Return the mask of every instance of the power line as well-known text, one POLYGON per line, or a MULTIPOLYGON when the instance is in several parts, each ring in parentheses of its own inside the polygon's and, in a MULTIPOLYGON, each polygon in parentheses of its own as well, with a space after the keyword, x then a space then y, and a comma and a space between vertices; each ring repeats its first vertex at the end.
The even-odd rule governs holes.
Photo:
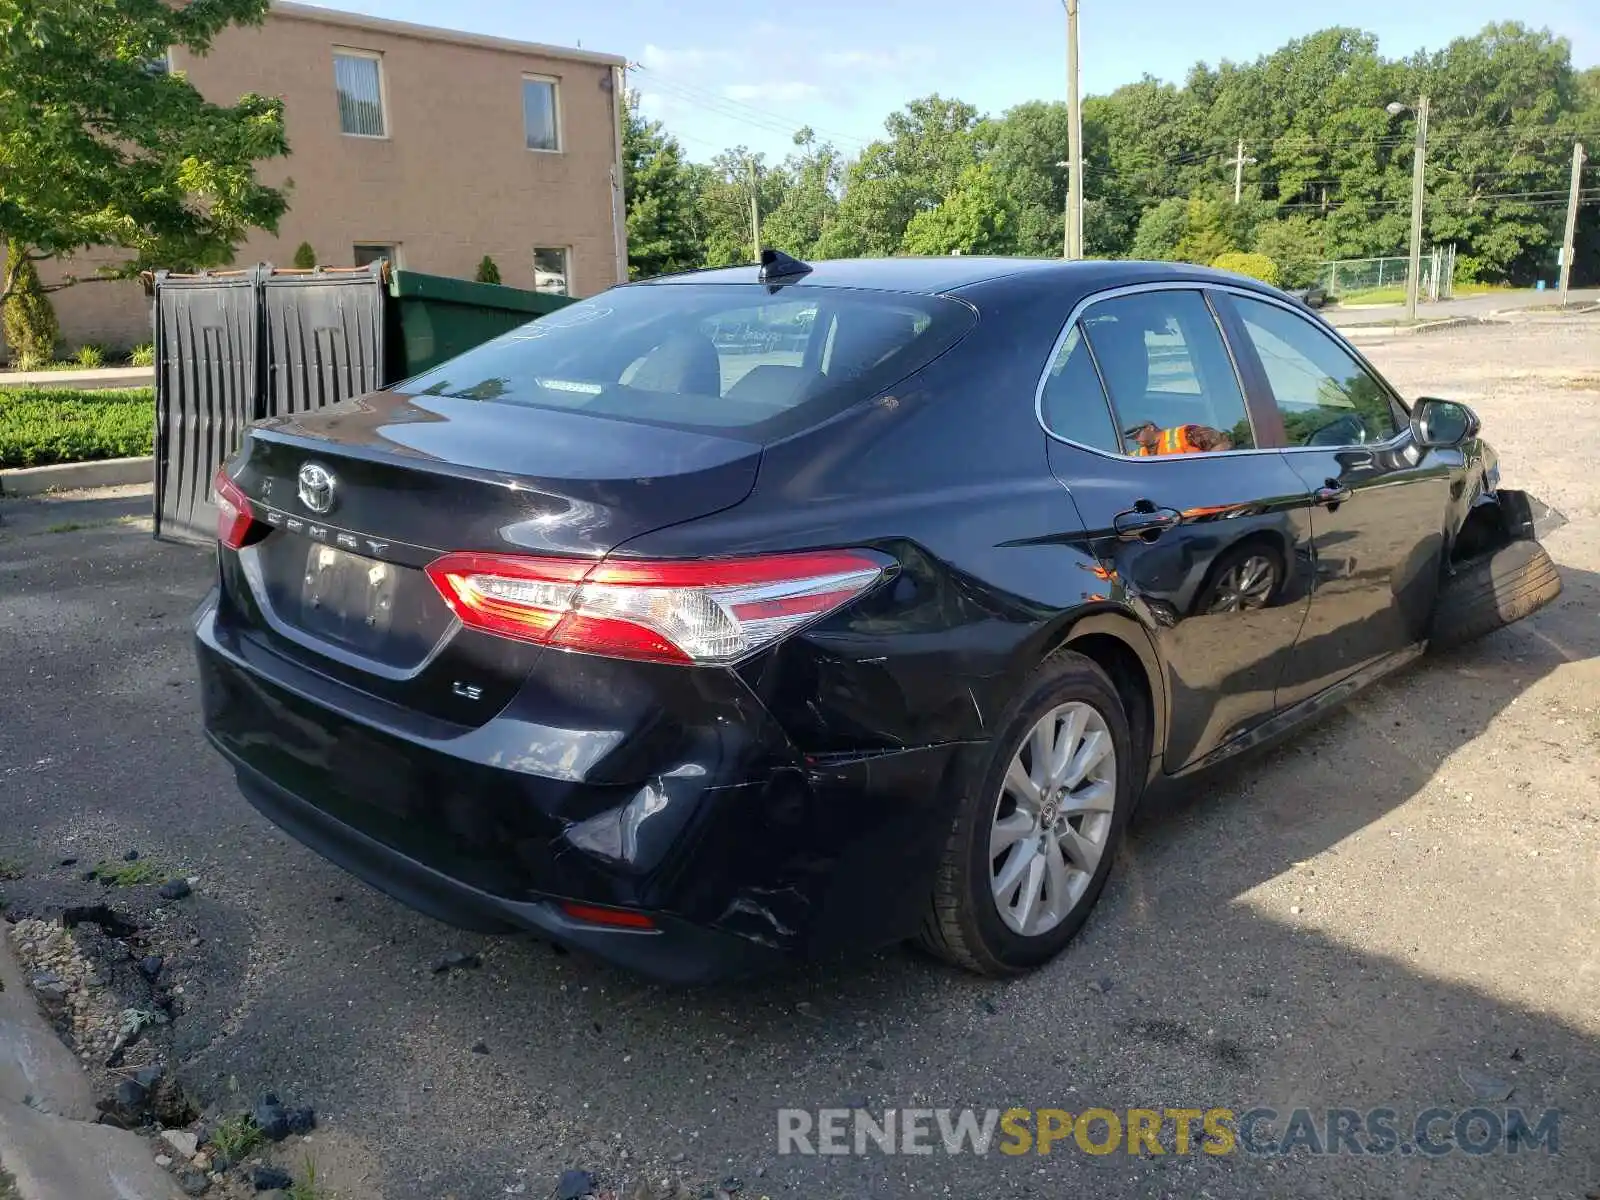
POLYGON ((665 76, 640 64, 634 64, 633 69, 645 73, 651 86, 658 88, 690 105, 710 111, 729 120, 767 131, 793 135, 801 126, 808 126, 816 133, 831 140, 847 142, 860 146, 868 144, 869 139, 822 127, 806 121, 797 122, 779 113, 753 105, 665 76))

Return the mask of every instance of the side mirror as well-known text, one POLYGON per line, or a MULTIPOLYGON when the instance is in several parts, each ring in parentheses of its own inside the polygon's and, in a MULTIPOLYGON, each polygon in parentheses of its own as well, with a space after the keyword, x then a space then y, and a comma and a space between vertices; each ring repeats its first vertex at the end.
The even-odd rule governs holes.
POLYGON ((1481 428, 1481 422, 1471 408, 1462 403, 1432 398, 1420 398, 1412 408, 1411 423, 1414 441, 1421 448, 1453 448, 1476 436, 1481 428))

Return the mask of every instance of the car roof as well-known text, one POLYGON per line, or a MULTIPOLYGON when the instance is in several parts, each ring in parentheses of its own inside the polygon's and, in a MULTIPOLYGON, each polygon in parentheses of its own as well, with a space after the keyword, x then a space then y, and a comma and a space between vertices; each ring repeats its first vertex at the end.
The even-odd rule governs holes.
MULTIPOLYGON (((1130 284, 1166 280, 1188 280, 1260 287, 1259 282, 1228 272, 1181 263, 1116 260, 1069 260, 1012 257, 954 255, 941 257, 905 257, 809 261, 810 272, 770 282, 782 286, 833 287, 937 295, 1006 279, 1025 277, 1032 282, 1046 282, 1052 275, 1065 287, 1084 293, 1130 284)), ((759 267, 752 264, 701 270, 643 280, 628 286, 669 286, 719 284, 760 285, 759 267)))

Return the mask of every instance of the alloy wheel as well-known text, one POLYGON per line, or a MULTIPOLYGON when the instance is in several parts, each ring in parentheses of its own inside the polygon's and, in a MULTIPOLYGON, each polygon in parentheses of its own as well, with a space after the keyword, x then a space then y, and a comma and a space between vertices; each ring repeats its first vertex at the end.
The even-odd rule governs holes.
POLYGON ((1234 612, 1243 609, 1258 609, 1266 606, 1276 585, 1276 568, 1272 559, 1265 555, 1251 555, 1222 574, 1217 581, 1215 595, 1207 611, 1211 614, 1234 612))
POLYGON ((1013 932, 1029 938, 1047 933, 1068 916, 1089 887, 1110 841, 1117 790, 1117 765, 1113 737, 1103 715, 1087 702, 1072 701, 1054 708, 1037 722, 1012 759, 996 803, 990 835, 990 886, 1001 919, 1013 932))

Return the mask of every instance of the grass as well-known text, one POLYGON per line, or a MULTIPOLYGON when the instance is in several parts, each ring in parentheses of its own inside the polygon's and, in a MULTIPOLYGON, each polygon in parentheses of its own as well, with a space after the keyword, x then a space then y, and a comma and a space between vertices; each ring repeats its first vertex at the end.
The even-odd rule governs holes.
POLYGON ((332 1200, 331 1194, 322 1190, 317 1183, 315 1162, 309 1157, 305 1161, 304 1168, 300 1176, 293 1184, 287 1192, 289 1200, 332 1200))
POLYGON ((145 859, 131 862, 101 862, 93 870, 93 878, 108 886, 129 887, 153 883, 165 878, 166 874, 161 868, 145 859))
POLYGON ((20 1193, 17 1189, 14 1178, 0 1164, 0 1200, 22 1200, 20 1193))
POLYGON ((238 1115, 221 1121, 210 1133, 209 1144, 215 1153, 234 1163, 239 1163, 266 1140, 262 1132, 248 1115, 238 1115))
POLYGON ((143 388, 87 392, 71 389, 28 388, 24 389, 0 389, 0 468, 37 466, 151 454, 154 434, 154 396, 152 388, 143 388))
POLYGON ((0 881, 14 881, 22 879, 25 873, 21 864, 14 860, 8 859, 0 859, 0 881))
MULTIPOLYGON (((1338 303, 1346 305, 1372 305, 1403 304, 1406 300, 1406 287, 1402 284, 1342 293, 1337 298, 1338 303)), ((1510 290, 1510 284, 1459 283, 1454 286, 1452 298, 1457 299, 1510 290)))

